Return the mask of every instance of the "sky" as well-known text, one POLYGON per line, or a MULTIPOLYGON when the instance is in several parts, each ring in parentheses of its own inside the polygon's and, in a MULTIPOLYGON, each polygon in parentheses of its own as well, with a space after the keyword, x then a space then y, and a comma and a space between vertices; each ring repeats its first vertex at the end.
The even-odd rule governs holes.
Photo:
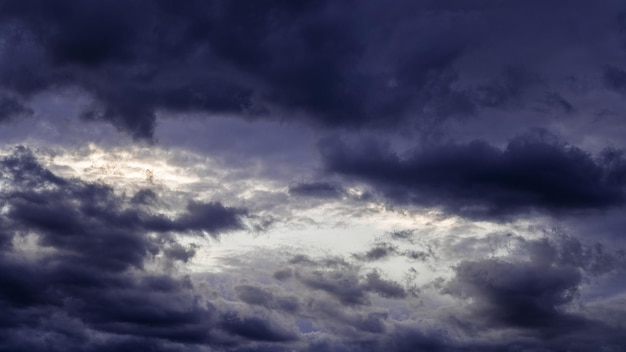
POLYGON ((184 0, 0 0, 0 352, 114 351, 199 352, 538 351, 626 351, 626 154, 626 5, 623 1, 561 0, 333 0, 184 0))

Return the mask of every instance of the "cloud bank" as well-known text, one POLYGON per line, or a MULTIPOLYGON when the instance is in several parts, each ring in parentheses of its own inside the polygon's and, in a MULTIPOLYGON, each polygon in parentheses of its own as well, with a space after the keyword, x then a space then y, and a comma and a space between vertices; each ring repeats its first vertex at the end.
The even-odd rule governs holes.
POLYGON ((626 344, 624 207, 626 200, 625 122, 626 65, 626 7, 622 1, 375 1, 142 1, 3 0, 0 11, 0 351, 467 351, 623 351, 626 344))

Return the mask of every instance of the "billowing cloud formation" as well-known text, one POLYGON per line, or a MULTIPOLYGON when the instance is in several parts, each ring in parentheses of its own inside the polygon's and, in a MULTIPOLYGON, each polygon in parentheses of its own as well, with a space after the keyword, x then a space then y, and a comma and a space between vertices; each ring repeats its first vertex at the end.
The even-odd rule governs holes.
POLYGON ((0 306, 3 310, 1 339, 3 349, 36 351, 153 349, 160 350, 179 350, 168 345, 180 343, 205 343, 211 339, 211 329, 220 319, 210 303, 196 300, 189 279, 152 272, 145 267, 155 260, 187 260, 194 252, 178 244, 171 231, 204 231, 214 236, 221 232, 242 228, 240 210, 225 207, 218 203, 190 203, 187 213, 173 220, 135 205, 132 200, 115 194, 110 187, 58 177, 40 165, 29 150, 19 147, 15 153, 0 160, 1 183, 0 199, 3 211, 0 217, 0 284, 0 306), (22 243, 33 236, 36 242, 29 244, 22 243), (42 339, 33 339, 32 334, 38 331, 42 339))
POLYGON ((626 39, 626 6, 622 0, 521 1, 385 1, 189 0, 184 2, 129 0, 0 0, 0 193, 0 351, 544 351, 622 351, 626 345, 623 216, 626 199, 625 121, 626 67, 623 62, 626 39))
MULTIPOLYGON (((470 246, 479 252, 489 248, 477 258, 460 260, 452 269, 452 277, 440 278, 411 290, 397 282, 382 278, 378 272, 365 270, 355 263, 340 257, 319 258, 297 255, 288 261, 289 266, 279 265, 274 277, 281 284, 249 282, 249 277, 242 273, 246 283, 235 287, 236 297, 250 306, 297 318, 299 328, 306 333, 300 337, 307 342, 296 349, 305 351, 330 350, 370 351, 382 350, 397 351, 427 350, 432 351, 493 351, 527 349, 558 351, 566 349, 581 351, 596 347, 619 351, 623 342, 623 325, 611 320, 605 311, 594 312, 594 297, 584 296, 589 285, 597 285, 602 278, 617 279, 623 276, 624 255, 598 244, 587 244, 558 232, 533 240, 510 234, 496 234, 484 237, 462 239, 466 243, 455 251, 441 243, 431 243, 439 256, 464 257, 470 246), (440 306, 436 302, 442 295, 453 300, 449 305, 440 306), (397 310, 393 308, 407 303, 416 305, 397 310), (389 305, 380 304, 380 299, 388 299, 389 305), (506 247, 507 253, 494 255, 506 247)), ((386 238, 397 243, 407 241, 389 234, 386 238)), ((268 339, 280 336, 268 332, 268 339)), ((442 259, 425 258, 435 263, 442 259)), ((404 256, 402 252, 388 256, 404 256)), ((615 302, 609 306, 616 308, 619 303, 615 302)))
POLYGON ((439 145, 416 150, 405 157, 400 157, 385 146, 372 142, 349 147, 340 141, 330 139, 319 145, 327 171, 362 180, 380 190, 390 200, 400 203, 414 203, 426 206, 439 206, 450 212, 462 215, 494 218, 536 210, 556 213, 574 211, 604 209, 623 205, 625 200, 624 187, 626 183, 626 164, 620 151, 607 149, 597 159, 580 149, 558 141, 551 135, 541 131, 526 134, 512 140, 503 150, 479 140, 464 144, 439 145))
MULTIPOLYGON (((600 76, 620 47, 610 45, 620 38, 619 2, 607 1, 600 5, 586 1, 569 2, 570 11, 563 11, 558 1, 535 4, 519 1, 502 4, 490 1, 478 3, 421 1, 374 2, 282 1, 259 2, 251 1, 189 1, 174 5, 164 1, 92 1, 86 4, 66 0, 25 2, 5 0, 0 8, 3 47, 0 53, 0 80, 3 90, 23 99, 37 93, 66 87, 86 92, 95 98, 95 105, 84 112, 84 118, 106 120, 137 137, 152 137, 156 110, 209 113, 301 117, 323 126, 393 126, 410 116, 420 127, 449 116, 468 116, 483 108, 506 108, 527 100, 543 111, 573 112, 575 108, 554 83, 568 76, 577 81, 576 73, 600 76), (563 54, 590 45, 602 46, 605 57, 590 57, 585 67, 559 66, 558 77, 544 77, 554 72, 550 65, 560 61, 563 54), (476 63, 483 63, 486 56, 492 61, 493 70, 485 73, 476 63), (543 62, 539 66, 533 53, 541 51, 543 62), (574 29, 586 35, 574 38, 568 34, 574 29), (583 21, 591 13, 598 21, 583 21)), ((619 66, 605 70, 609 88, 619 89, 619 66)))
POLYGON ((342 350, 358 351, 469 350, 501 350, 520 348, 585 350, 597 345, 618 350, 623 344, 623 328, 606 312, 620 305, 583 296, 587 286, 597 284, 600 289, 620 291, 599 282, 605 277, 616 281, 623 276, 624 253, 596 244, 588 244, 558 233, 548 233, 541 239, 529 240, 511 234, 459 239, 462 243, 454 246, 438 240, 419 240, 411 229, 388 232, 372 250, 354 257, 314 257, 294 252, 263 251, 232 259, 223 272, 192 275, 176 274, 171 265, 191 260, 194 248, 181 245, 179 235, 203 233, 214 235, 242 227, 242 217, 249 216, 245 211, 213 203, 191 202, 183 213, 172 218, 161 214, 154 207, 156 192, 144 189, 131 197, 118 194, 108 186, 59 177, 42 166, 28 149, 19 148, 1 160, 0 269, 1 349, 23 351, 109 351, 145 349, 157 351, 342 350), (361 265, 384 259, 402 258, 410 263, 425 262, 434 267, 456 262, 449 274, 421 284, 414 283, 415 269, 405 283, 388 278, 382 270, 361 265), (476 258, 467 254, 487 250, 476 258), (424 253, 418 258, 411 257, 410 253, 424 253), (244 260, 255 268, 240 264, 244 260))
POLYGON ((465 328, 486 331, 485 327, 500 328, 505 326, 534 332, 534 336, 525 343, 530 346, 543 344, 551 350, 558 350, 565 347, 582 350, 594 348, 599 341, 606 348, 617 348, 624 343, 621 331, 602 322, 584 317, 574 310, 568 312, 562 308, 576 299, 582 286, 583 274, 601 275, 619 269, 619 257, 605 252, 601 247, 584 248, 579 242, 567 237, 550 240, 529 241, 525 245, 530 261, 504 261, 500 259, 486 259, 461 262, 455 269, 456 276, 448 285, 445 290, 453 295, 470 300, 469 311, 474 320, 465 328), (603 263, 601 271, 590 269, 591 262, 603 263), (579 258, 574 261, 569 260, 573 257, 579 258))
MULTIPOLYGON (((101 105, 84 115, 89 118, 106 119, 140 137, 150 137, 153 131, 155 110, 266 114, 275 107, 297 113, 301 111, 323 125, 358 125, 383 116, 399 116, 415 99, 415 95, 427 82, 436 80, 462 49, 457 45, 439 48, 432 37, 424 48, 404 54, 404 58, 394 64, 391 75, 380 72, 367 73, 358 68, 361 57, 370 51, 366 38, 359 37, 372 23, 351 14, 350 9, 362 7, 356 3, 303 2, 296 5, 281 1, 260 4, 255 2, 196 1, 174 6, 163 2, 94 2, 87 5, 63 1, 53 4, 43 1, 27 5, 13 1, 2 4, 2 23, 11 34, 6 36, 7 50, 3 56, 2 80, 5 88, 23 96, 60 86, 78 86, 94 96, 101 105), (36 71, 29 62, 25 67, 21 55, 26 51, 38 63, 36 71), (399 75, 399 86, 390 90, 387 86, 394 76, 399 75)), ((373 18, 383 30, 392 31, 385 19, 383 23, 373 18)), ((391 51, 404 50, 400 42, 391 51)), ((374 10, 363 8, 363 16, 374 10)))

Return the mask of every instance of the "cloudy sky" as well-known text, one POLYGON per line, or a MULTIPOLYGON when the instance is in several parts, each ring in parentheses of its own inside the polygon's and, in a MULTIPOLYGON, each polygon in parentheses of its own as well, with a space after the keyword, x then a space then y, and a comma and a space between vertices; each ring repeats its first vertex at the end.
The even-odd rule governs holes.
POLYGON ((360 351, 626 351, 626 154, 626 4, 620 0, 391 0, 187 0, 0 0, 0 351, 169 351, 360 351))

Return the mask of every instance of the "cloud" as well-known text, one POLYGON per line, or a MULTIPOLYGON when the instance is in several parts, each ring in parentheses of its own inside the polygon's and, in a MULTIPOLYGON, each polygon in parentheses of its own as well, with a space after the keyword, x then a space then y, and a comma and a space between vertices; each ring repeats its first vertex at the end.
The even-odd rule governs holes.
POLYGON ((425 261, 433 257, 434 253, 432 248, 433 244, 423 240, 416 240, 415 231, 406 229, 404 230, 395 230, 384 234, 384 236, 377 238, 367 251, 359 253, 355 253, 352 255, 356 260, 364 262, 373 262, 382 261, 396 257, 403 257, 412 261, 425 261))
POLYGON ((518 263, 514 264, 496 260, 484 260, 472 262, 462 262, 456 269, 456 278, 448 289, 463 298, 473 298, 477 316, 481 316, 495 324, 501 324, 519 327, 532 327, 538 329, 548 329, 553 326, 566 329, 575 327, 577 320, 558 312, 559 307, 572 301, 581 282, 581 274, 573 268, 536 268, 533 263, 518 263))
POLYGON ((1 181, 0 200, 3 209, 0 218, 0 307, 5 313, 0 321, 3 328, 0 334, 1 348, 9 350, 53 351, 72 350, 112 350, 130 348, 149 348, 160 351, 194 350, 199 346, 221 344, 225 338, 215 336, 214 330, 249 337, 237 327, 254 331, 254 321, 242 320, 241 324, 223 325, 218 308, 199 295, 190 278, 172 272, 160 273, 159 258, 166 258, 171 261, 188 261, 194 254, 194 249, 180 244, 172 232, 206 231, 214 236, 226 231, 243 228, 240 218, 245 212, 226 207, 218 203, 191 203, 184 213, 174 220, 138 205, 137 199, 154 193, 141 191, 141 197, 120 195, 107 186, 57 176, 42 166, 30 150, 18 146, 13 153, 0 160, 1 181), (48 336, 40 341, 32 339, 33 334, 48 336))
POLYGON ((486 259, 477 261, 464 261, 456 267, 456 277, 446 286, 446 292, 465 299, 469 299, 470 314, 464 317, 463 327, 469 334, 484 333, 490 329, 503 330, 512 329, 526 332, 527 338, 525 343, 511 336, 509 341, 498 339, 488 343, 496 346, 520 344, 533 345, 555 350, 568 346, 574 341, 577 347, 571 347, 577 350, 586 350, 599 343, 606 348, 613 348, 623 343, 622 332, 608 326, 604 322, 587 318, 584 315, 566 311, 565 307, 573 303, 582 284, 582 275, 575 267, 559 266, 546 266, 536 262, 510 262, 494 259, 486 259))
POLYGON ((11 119, 16 117, 32 115, 33 110, 24 105, 24 103, 13 97, 4 95, 0 95, 0 122, 11 119))
POLYGON ((559 2, 497 1, 259 1, 191 0, 179 3, 141 0, 34 1, 0 0, 0 124, 7 143, 31 143, 45 152, 53 166, 40 162, 39 153, 20 146, 0 159, 0 350, 13 351, 523 351, 623 350, 625 253, 621 250, 626 178, 622 118, 626 80, 624 54, 626 6, 620 0, 559 2))
POLYGON ((241 317, 233 312, 226 312, 221 319, 221 326, 227 331, 233 334, 238 335, 251 340, 258 341, 283 342, 297 340, 297 334, 279 326, 274 326, 266 319, 258 317, 241 317))
POLYGON ((349 147, 339 140, 327 140, 320 143, 320 149, 325 169, 329 172, 364 181, 385 195, 390 201, 401 204, 412 203, 429 207, 440 207, 451 213, 472 217, 484 217, 494 219, 536 210, 557 213, 597 210, 620 206, 624 203, 624 176, 626 172, 625 164, 619 152, 607 150, 597 159, 582 150, 558 141, 551 135, 540 131, 522 135, 510 141, 503 150, 479 140, 464 144, 449 144, 429 146, 416 150, 405 157, 400 157, 383 144, 371 142, 349 147))
POLYGON ((284 295, 277 295, 266 289, 252 285, 240 285, 235 287, 235 291, 239 299, 249 304, 261 306, 271 309, 276 309, 290 312, 294 312, 298 310, 300 304, 298 298, 294 296, 284 295))
POLYGON ((151 137, 155 128, 155 110, 184 111, 202 111, 217 113, 267 114, 270 109, 303 112, 319 124, 328 126, 359 125, 384 115, 399 116, 414 100, 410 91, 421 89, 425 83, 437 77, 460 52, 460 48, 437 45, 432 39, 420 49, 408 53, 393 71, 400 76, 399 85, 383 94, 373 94, 384 89, 388 76, 377 73, 362 73, 356 69, 367 48, 361 37, 366 24, 351 16, 352 10, 363 8, 356 3, 334 4, 323 2, 307 2, 296 6, 280 2, 264 4, 249 2, 234 4, 227 2, 190 2, 174 7, 163 3, 147 4, 137 1, 129 3, 99 1, 85 5, 62 1, 52 8, 47 2, 37 2, 29 6, 14 1, 3 3, 1 23, 17 34, 6 39, 12 51, 3 55, 5 69, 2 73, 5 88, 25 96, 60 86, 78 87, 94 96, 97 104, 83 115, 86 119, 104 119, 138 137, 151 137), (35 71, 20 62, 22 51, 41 63, 35 71), (23 38, 29 38, 29 44, 22 44, 23 38))
POLYGON ((620 68, 612 66, 607 66, 604 71, 604 81, 607 87, 612 90, 620 93, 624 93, 626 89, 626 72, 620 68))
POLYGON ((289 193, 292 195, 321 198, 337 198, 342 196, 345 191, 340 187, 329 183, 323 182, 312 182, 310 183, 300 183, 289 187, 289 193))
POLYGON ((173 229, 184 231, 194 230, 199 231, 205 231, 214 236, 223 231, 235 230, 244 228, 241 217, 248 214, 244 209, 240 209, 225 207, 221 203, 215 202, 207 203, 189 202, 187 206, 187 212, 176 220, 173 224, 173 229))
MULTIPOLYGON (((61 89, 77 89, 93 97, 94 104, 82 112, 85 119, 107 121, 138 138, 152 138, 158 111, 266 117, 303 121, 314 125, 335 128, 404 126, 407 120, 423 128, 454 116, 474 116, 480 109, 506 107, 516 100, 523 106, 537 99, 537 94, 527 94, 527 89, 537 89, 539 98, 554 92, 558 97, 560 87, 543 75, 556 75, 548 66, 569 50, 578 50, 581 45, 607 41, 620 35, 617 27, 619 7, 611 2, 592 8, 582 0, 569 5, 578 11, 561 13, 555 3, 530 4, 518 2, 507 8, 494 3, 468 4, 400 1, 395 3, 306 1, 298 5, 277 1, 261 4, 251 1, 233 3, 226 1, 189 1, 175 6, 161 2, 149 3, 138 1, 94 1, 84 5, 64 0, 52 5, 43 0, 28 4, 12 0, 2 3, 0 23, 3 29, 0 76, 3 90, 26 100, 36 94, 61 89), (567 23, 575 23, 588 37, 573 39, 567 23), (487 71, 475 64, 484 61, 484 55, 492 61, 487 71), (543 63, 537 63, 536 52, 542 52, 543 63), (585 15, 594 16, 598 21, 583 21, 585 15), (542 13, 556 13, 555 18, 545 18, 542 13), (536 18, 532 25, 520 18, 536 18)), ((592 58, 583 69, 585 74, 594 74, 602 69, 621 48, 607 45, 606 56, 592 58)), ((582 68, 561 64, 562 76, 576 75, 582 68)), ((569 111, 563 98, 551 101, 569 111)))
POLYGON ((329 271, 323 271, 319 270, 299 272, 297 276, 300 281, 309 288, 322 291, 337 299, 343 304, 351 306, 370 305, 369 293, 375 293, 382 297, 395 299, 404 298, 406 293, 402 285, 392 280, 382 278, 379 272, 373 271, 368 273, 362 278, 356 267, 348 266, 343 268, 339 268, 329 271))
MULTIPOLYGON (((435 278, 433 282, 422 283, 413 290, 385 277, 383 270, 371 270, 345 258, 298 256, 281 263, 267 253, 250 253, 258 256, 254 274, 247 273, 244 266, 224 276, 244 283, 233 287, 238 299, 259 310, 254 316, 282 313, 293 318, 301 332, 296 349, 304 350, 405 351, 422 349, 448 351, 495 351, 513 349, 561 350, 567 348, 582 352, 596 345, 608 349, 619 349, 623 341, 623 324, 614 322, 615 314, 607 314, 607 305, 618 308, 622 299, 597 301, 598 295, 609 298, 621 291, 612 284, 623 275, 623 256, 618 249, 580 240, 556 231, 546 231, 540 238, 530 239, 511 234, 496 234, 476 237, 466 245, 490 250, 478 256, 467 254, 463 248, 448 254, 449 247, 440 239, 432 238, 429 249, 436 254, 430 257, 434 273, 444 273, 443 266, 452 265, 452 276, 435 278), (285 309, 277 305, 278 299, 286 293, 298 302, 297 309, 285 309), (269 285, 264 278, 263 267, 270 263, 266 271, 269 278, 279 267, 281 273, 290 273, 278 277, 269 285)), ((395 255, 404 255, 405 249, 402 244, 417 245, 400 238, 394 242, 401 250, 395 255)), ((393 232, 384 238, 393 238, 393 232)))
POLYGON ((397 253, 397 247, 393 246, 391 243, 378 243, 371 248, 367 252, 360 254, 354 254, 355 258, 365 261, 373 261, 385 259, 397 253))
POLYGON ((454 277, 444 287, 443 292, 465 301, 467 311, 455 313, 453 318, 467 334, 486 334, 491 330, 507 330, 518 331, 527 337, 525 342, 518 336, 511 336, 505 339, 488 339, 484 341, 487 345, 518 344, 533 346, 542 346, 551 350, 558 350, 576 340, 575 350, 585 350, 601 341, 603 346, 610 349, 622 344, 622 333, 604 322, 590 317, 584 307, 586 303, 583 293, 586 285, 604 276, 611 276, 621 271, 620 256, 619 252, 608 251, 598 244, 587 244, 563 234, 554 233, 549 236, 534 240, 517 239, 508 255, 483 259, 463 260, 454 268, 454 277), (606 263, 601 271, 593 263, 606 263))
MULTIPOLYGON (((607 302, 592 314, 587 312, 585 290, 599 279, 623 273, 623 258, 617 249, 581 241, 558 232, 546 232, 545 237, 531 240, 512 235, 478 237, 464 246, 493 247, 491 252, 475 258, 461 250, 446 254, 447 244, 434 238, 428 259, 438 266, 451 265, 446 256, 456 259, 451 278, 439 278, 438 284, 426 283, 414 291, 387 277, 383 270, 362 266, 349 258, 296 255, 290 250, 260 249, 230 260, 222 271, 195 275, 191 277, 146 269, 145 264, 174 246, 149 236, 145 239, 156 253, 138 251, 141 265, 129 259, 126 270, 81 263, 80 254, 59 245, 50 245, 51 252, 39 252, 37 256, 13 255, 26 247, 14 241, 17 222, 7 222, 8 212, 2 219, 2 233, 10 233, 12 242, 2 245, 0 284, 9 289, 0 290, 0 305, 9 314, 1 318, 3 348, 19 350, 27 345, 30 350, 111 350, 137 347, 165 351, 221 349, 233 351, 266 350, 349 350, 353 351, 468 350, 492 351, 520 348, 558 350, 567 347, 584 350, 600 340, 605 348, 620 346, 623 341, 620 327, 604 320, 602 313, 615 303, 607 302), (47 335, 47 346, 27 337, 35 333, 47 335)), ((388 232, 384 237, 399 249, 390 255, 404 256, 411 249, 428 243, 409 230, 388 232)), ((90 232, 94 241, 105 243, 97 232, 90 232)), ((131 197, 117 199, 120 204, 131 205, 131 197)), ((141 237, 141 228, 127 235, 141 237)), ((62 179, 72 185, 76 180, 62 179)))

